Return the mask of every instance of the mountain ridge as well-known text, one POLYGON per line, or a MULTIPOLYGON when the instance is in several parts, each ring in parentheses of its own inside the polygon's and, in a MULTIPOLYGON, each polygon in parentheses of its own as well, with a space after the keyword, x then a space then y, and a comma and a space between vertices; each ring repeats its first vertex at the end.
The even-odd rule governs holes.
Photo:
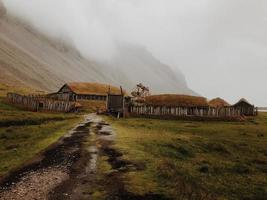
POLYGON ((66 82, 100 82, 117 85, 122 85, 125 89, 130 90, 138 83, 141 82, 150 87, 153 93, 169 93, 196 94, 188 88, 185 79, 181 73, 177 78, 169 66, 163 64, 158 60, 148 51, 144 47, 127 43, 118 42, 119 55, 107 63, 85 58, 78 50, 62 41, 58 41, 48 37, 21 20, 9 15, 5 15, 5 9, 0 8, 2 14, 0 20, 0 82, 11 84, 18 84, 32 87, 40 90, 44 90, 49 92, 57 90, 60 86, 66 82))

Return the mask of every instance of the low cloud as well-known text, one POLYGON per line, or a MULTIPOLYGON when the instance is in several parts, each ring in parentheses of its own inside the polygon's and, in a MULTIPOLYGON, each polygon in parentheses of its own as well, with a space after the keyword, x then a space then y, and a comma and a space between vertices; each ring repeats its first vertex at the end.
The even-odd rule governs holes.
POLYGON ((31 23, 40 30, 51 36, 65 40, 76 47, 85 56, 101 60, 110 60, 116 53, 116 41, 124 41, 143 45, 162 61, 168 64, 175 70, 181 69, 185 74, 191 88, 208 97, 220 96, 234 102, 240 97, 246 97, 254 103, 267 106, 267 94, 261 93, 261 87, 267 84, 266 78, 267 70, 267 0, 216 0, 167 0, 55 0, 3 0, 9 12, 23 18, 31 23))

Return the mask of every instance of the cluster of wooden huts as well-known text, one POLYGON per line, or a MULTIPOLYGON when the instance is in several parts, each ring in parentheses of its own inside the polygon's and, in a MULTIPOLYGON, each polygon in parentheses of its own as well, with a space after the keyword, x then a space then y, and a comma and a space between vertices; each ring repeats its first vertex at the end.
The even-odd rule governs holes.
POLYGON ((173 118, 177 117, 184 118, 193 118, 202 119, 206 118, 215 119, 233 119, 238 118, 244 116, 253 116, 257 115, 257 109, 245 99, 241 99, 240 101, 233 105, 231 105, 221 98, 217 98, 210 101, 203 97, 192 96, 184 95, 178 95, 168 94, 166 95, 152 95, 145 98, 141 101, 133 102, 130 106, 130 114, 137 116, 141 116, 165 118, 173 118))
POLYGON ((218 118, 228 118, 242 116, 253 116, 257 114, 257 110, 254 105, 253 105, 243 98, 235 104, 231 105, 221 98, 217 98, 209 101, 206 98, 202 97, 183 95, 170 94, 154 95, 150 95, 140 99, 132 98, 127 95, 127 93, 120 88, 106 84, 94 83, 81 83, 68 83, 62 86, 59 91, 50 95, 50 97, 59 100, 74 101, 89 100, 106 101, 106 108, 108 112, 119 113, 130 116, 157 116, 162 117, 169 116, 177 117, 181 116, 184 117, 188 116, 218 118))
MULTIPOLYGON (((231 105, 221 98, 217 98, 209 101, 203 97, 184 95, 171 94, 151 95, 141 98, 131 98, 121 87, 117 87, 106 84, 96 83, 87 83, 76 82, 64 84, 58 92, 50 94, 40 100, 31 98, 24 98, 23 102, 31 101, 40 108, 51 108, 51 110, 65 110, 63 109, 56 109, 56 104, 65 105, 66 111, 76 110, 83 106, 83 102, 98 101, 104 103, 107 112, 120 114, 126 116, 141 116, 148 117, 171 118, 181 117, 204 118, 222 118, 220 119, 229 118, 227 119, 236 118, 242 116, 252 116, 257 115, 257 108, 246 100, 242 99, 235 104, 231 105), (62 102, 67 102, 70 104, 65 104, 62 102)), ((10 94, 8 97, 10 101, 18 103, 22 97, 10 94)))

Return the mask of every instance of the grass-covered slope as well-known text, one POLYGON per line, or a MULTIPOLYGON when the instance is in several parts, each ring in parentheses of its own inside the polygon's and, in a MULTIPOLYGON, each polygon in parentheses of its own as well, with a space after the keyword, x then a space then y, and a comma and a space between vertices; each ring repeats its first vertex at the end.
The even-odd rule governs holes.
POLYGON ((204 199, 214 199, 216 196, 219 199, 266 199, 267 195, 267 113, 261 113, 258 117, 249 121, 237 123, 221 122, 205 122, 171 121, 143 119, 109 119, 114 128, 117 132, 117 139, 115 147, 123 153, 125 159, 144 163, 146 167, 141 171, 128 172, 124 174, 125 182, 129 191, 137 194, 154 193, 160 193, 175 199, 188 198, 192 195, 196 197, 200 192, 204 199))

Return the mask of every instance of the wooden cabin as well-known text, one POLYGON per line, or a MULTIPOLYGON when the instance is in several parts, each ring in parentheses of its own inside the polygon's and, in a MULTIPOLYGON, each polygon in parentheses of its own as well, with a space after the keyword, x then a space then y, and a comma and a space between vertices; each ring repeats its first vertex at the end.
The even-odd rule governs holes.
POLYGON ((144 115, 142 114, 149 115, 164 115, 187 116, 192 116, 203 115, 205 111, 207 111, 209 107, 208 103, 206 98, 202 97, 184 95, 168 94, 164 94, 160 95, 153 95, 145 97, 144 101, 143 102, 135 101, 131 106, 130 112, 133 114, 144 115))
POLYGON ((244 116, 253 116, 257 115, 257 110, 256 112, 255 106, 248 102, 246 99, 242 98, 243 99, 240 99, 237 103, 232 106, 233 107, 240 110, 240 114, 244 116))
POLYGON ((208 108, 208 103, 206 98, 197 96, 182 95, 174 94, 163 94, 161 95, 152 95, 145 98, 145 104, 148 105, 154 106, 158 106, 162 107, 163 112, 167 112, 168 113, 170 109, 168 108, 180 107, 182 112, 185 114, 183 115, 191 116, 198 115, 208 108), (163 111, 166 109, 166 107, 168 111, 163 111))
POLYGON ((106 84, 99 83, 83 82, 73 82, 71 83, 67 83, 63 85, 57 93, 52 94, 53 98, 55 98, 59 100, 69 101, 90 100, 106 101, 107 100, 107 96, 108 94, 117 95, 121 95, 121 89, 117 87, 106 84))
POLYGON ((230 104, 223 99, 222 99, 218 97, 218 98, 213 99, 208 102, 209 106, 215 108, 219 108, 232 106, 230 104))

